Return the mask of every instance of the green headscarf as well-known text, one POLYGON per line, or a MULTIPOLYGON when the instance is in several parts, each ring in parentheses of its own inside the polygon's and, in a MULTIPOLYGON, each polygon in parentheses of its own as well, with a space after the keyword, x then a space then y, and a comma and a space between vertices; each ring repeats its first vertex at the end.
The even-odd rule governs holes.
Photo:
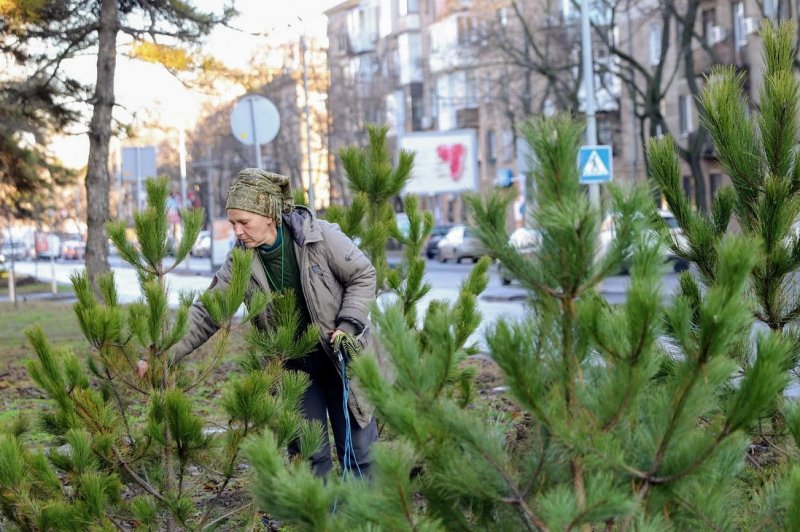
POLYGON ((240 172, 229 190, 225 209, 239 209, 272 218, 279 224, 281 223, 281 214, 290 212, 294 207, 289 178, 281 175, 254 168, 247 168, 240 172))

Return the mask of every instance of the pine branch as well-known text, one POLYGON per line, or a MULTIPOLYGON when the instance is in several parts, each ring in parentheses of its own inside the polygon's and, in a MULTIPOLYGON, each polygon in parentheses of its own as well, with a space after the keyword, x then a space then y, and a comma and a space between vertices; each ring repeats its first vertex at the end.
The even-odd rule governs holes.
POLYGON ((209 523, 202 527, 202 530, 214 530, 220 524, 224 522, 233 516, 247 509, 252 509, 252 503, 234 509, 220 516, 209 523))
POLYGON ((732 429, 726 424, 715 438, 713 442, 696 457, 694 461, 681 471, 665 476, 650 476, 647 480, 648 483, 655 485, 664 484, 677 481, 687 476, 692 473, 704 463, 727 437, 731 435, 732 429))
POLYGON ((540 456, 536 468, 529 481, 520 494, 521 498, 525 501, 538 481, 544 467, 545 458, 550 447, 551 441, 549 433, 544 437, 546 438, 542 447, 540 456))
POLYGON ((114 397, 125 427, 126 434, 130 442, 134 442, 134 441, 128 420, 127 411, 117 388, 113 382, 112 376, 108 368, 106 368, 106 378, 112 390, 114 397))
MULTIPOLYGON (((200 521, 199 525, 201 528, 210 515, 211 510, 213 509, 221 497, 233 476, 233 467, 239 455, 238 445, 236 449, 232 454, 225 469, 228 473, 224 476, 223 481, 212 500, 208 503, 205 511, 200 521)), ((245 420, 243 429, 243 433, 240 441, 242 441, 248 436, 249 426, 245 420)))
POLYGON ((533 510, 527 503, 524 497, 524 492, 519 490, 514 480, 508 473, 503 465, 496 462, 493 456, 482 448, 478 446, 473 446, 484 459, 488 463, 499 473, 508 488, 512 493, 512 497, 504 498, 503 502, 516 506, 522 515, 523 521, 529 530, 534 530, 538 529, 547 532, 548 528, 544 522, 533 510))

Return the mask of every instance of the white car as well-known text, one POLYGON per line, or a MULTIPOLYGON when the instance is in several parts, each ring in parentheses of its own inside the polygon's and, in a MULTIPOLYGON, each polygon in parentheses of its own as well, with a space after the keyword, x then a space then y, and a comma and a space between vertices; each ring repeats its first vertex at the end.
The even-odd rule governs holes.
POLYGON ((485 255, 489 252, 477 236, 472 228, 460 224, 451 228, 448 232, 437 244, 438 250, 438 258, 440 262, 446 262, 451 259, 458 263, 464 258, 468 258, 475 262, 477 262, 481 256, 485 255))
MULTIPOLYGON (((615 213, 606 217, 601 225, 599 239, 598 256, 601 257, 607 253, 616 235, 615 225, 618 215, 615 213)), ((678 246, 684 249, 688 246, 687 240, 673 213, 666 210, 661 209, 657 212, 669 229, 672 239, 676 242, 678 246)), ((673 270, 677 273, 689 269, 689 262, 675 254, 670 246, 665 246, 664 251, 665 261, 672 263, 673 270)), ((627 265, 625 265, 623 270, 627 271, 627 265)))
POLYGON ((194 245, 190 252, 191 257, 204 257, 206 258, 211 256, 211 236, 210 231, 205 230, 199 232, 194 245))
MULTIPOLYGON (((531 256, 541 244, 541 234, 538 230, 530 228, 518 228, 513 231, 509 237, 509 245, 515 249, 524 256, 531 256)), ((498 272, 502 285, 508 285, 513 281, 513 277, 509 271, 505 269, 502 263, 498 263, 498 272)))

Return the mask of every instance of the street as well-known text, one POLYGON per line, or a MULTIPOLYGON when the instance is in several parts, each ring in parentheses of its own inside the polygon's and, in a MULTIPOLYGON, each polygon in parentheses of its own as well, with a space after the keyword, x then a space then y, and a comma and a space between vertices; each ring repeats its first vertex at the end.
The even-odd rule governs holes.
MULTIPOLYGON (((490 277, 488 287, 480 297, 478 307, 483 316, 482 329, 502 317, 516 319, 523 316, 526 291, 516 283, 506 286, 501 285, 496 266, 492 265, 489 271, 490 277)), ((426 263, 426 279, 432 288, 426 297, 420 302, 419 315, 423 316, 429 302, 435 299, 455 301, 462 281, 473 267, 472 263, 442 263, 429 259, 426 263)), ((210 260, 206 258, 189 258, 167 277, 170 294, 170 306, 177 306, 179 292, 188 290, 201 291, 209 286, 212 276, 210 260)), ((48 261, 24 261, 16 263, 15 271, 21 274, 32 275, 43 281, 50 281, 54 272, 57 283, 70 284, 70 274, 83 268, 83 262, 58 260, 52 264, 48 261)), ((128 304, 141 296, 134 270, 117 256, 110 256, 109 261, 115 275, 119 301, 128 304)), ((616 276, 606 279, 601 288, 602 293, 612 304, 625 302, 625 292, 629 283, 629 276, 616 276)), ((667 299, 677 285, 677 275, 667 272, 662 279, 662 295, 667 299)))

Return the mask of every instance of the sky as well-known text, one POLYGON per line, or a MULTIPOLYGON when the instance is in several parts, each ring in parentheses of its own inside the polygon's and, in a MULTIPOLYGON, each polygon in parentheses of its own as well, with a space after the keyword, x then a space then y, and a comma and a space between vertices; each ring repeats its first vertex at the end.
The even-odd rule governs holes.
MULTIPOLYGON (((321 39, 325 37, 327 20, 323 12, 345 0, 236 0, 234 5, 241 14, 230 23, 237 30, 221 27, 217 29, 207 38, 206 51, 231 68, 244 68, 250 58, 267 36, 280 42, 297 39, 304 33, 321 39)), ((161 66, 131 60, 118 55, 115 83, 115 95, 120 108, 115 111, 115 116, 125 120, 136 114, 148 113, 158 115, 163 128, 189 127, 198 120, 202 98, 190 92, 161 66)), ((88 157, 88 138, 84 133, 54 138, 50 149, 66 165, 77 168, 85 167, 88 157)), ((96 56, 86 55, 72 60, 69 65, 70 72, 84 82, 94 83, 96 56)), ((192 3, 202 10, 219 10, 219 0, 196 0, 192 3)))

